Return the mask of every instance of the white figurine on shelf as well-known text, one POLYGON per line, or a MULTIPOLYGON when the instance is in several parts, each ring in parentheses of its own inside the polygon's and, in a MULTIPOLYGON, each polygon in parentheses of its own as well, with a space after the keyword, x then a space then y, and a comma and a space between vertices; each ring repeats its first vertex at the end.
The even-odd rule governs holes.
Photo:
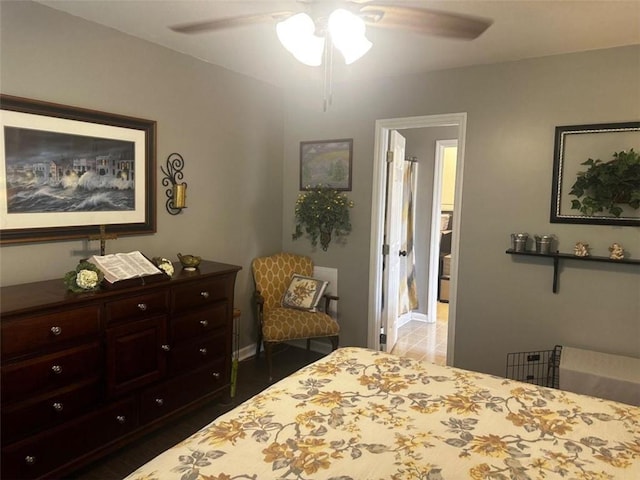
POLYGON ((581 242, 577 242, 574 248, 574 255, 580 257, 585 257, 589 256, 589 244, 588 244, 581 242))
POLYGON ((624 259, 624 251, 623 247, 619 244, 617 243, 613 243, 609 248, 610 254, 609 258, 613 260, 620 260, 624 259))

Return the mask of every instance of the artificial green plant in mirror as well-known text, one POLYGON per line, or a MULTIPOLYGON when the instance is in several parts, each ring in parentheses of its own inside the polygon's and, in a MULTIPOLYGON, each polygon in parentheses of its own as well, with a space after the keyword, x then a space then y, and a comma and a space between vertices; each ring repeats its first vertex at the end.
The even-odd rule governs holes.
POLYGON ((318 186, 318 187, 300 194, 296 202, 295 213, 296 221, 295 232, 291 235, 294 240, 300 238, 305 232, 310 239, 312 246, 316 246, 319 239, 322 249, 326 251, 333 236, 338 237, 347 236, 351 231, 350 210, 355 204, 348 199, 347 195, 334 189, 318 186))
POLYGON ((632 149, 626 151, 614 152, 612 161, 604 162, 598 159, 594 160, 590 158, 581 164, 588 167, 586 171, 578 172, 576 181, 573 185, 570 194, 578 198, 571 201, 571 208, 579 211, 587 215, 591 215, 606 211, 618 218, 624 210, 619 206, 627 204, 637 210, 640 206, 640 155, 632 149))

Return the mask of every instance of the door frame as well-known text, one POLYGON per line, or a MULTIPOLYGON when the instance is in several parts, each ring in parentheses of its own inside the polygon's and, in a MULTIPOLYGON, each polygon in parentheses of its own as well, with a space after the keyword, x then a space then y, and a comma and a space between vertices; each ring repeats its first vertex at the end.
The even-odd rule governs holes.
POLYGON ((433 188, 433 197, 431 217, 430 236, 430 245, 428 271, 428 314, 427 318, 430 323, 435 323, 437 313, 439 273, 440 251, 440 223, 441 201, 443 181, 444 159, 444 150, 449 147, 458 146, 458 141, 455 139, 443 139, 441 140, 436 140, 436 149, 434 165, 433 188))
MULTIPOLYGON (((369 278, 368 337, 367 343, 368 347, 376 350, 380 350, 380 337, 382 314, 382 278, 385 200, 385 188, 387 180, 386 160, 387 156, 389 132, 394 129, 399 130, 411 128, 419 128, 453 126, 458 127, 458 147, 456 167, 455 196, 455 204, 460 212, 462 204, 463 166, 464 160, 467 112, 449 114, 383 119, 376 120, 375 127, 374 159, 373 172, 370 253, 369 278)), ((457 280, 460 222, 462 215, 458 214, 453 217, 452 250, 448 330, 447 365, 454 365, 455 328, 457 292, 457 280)))

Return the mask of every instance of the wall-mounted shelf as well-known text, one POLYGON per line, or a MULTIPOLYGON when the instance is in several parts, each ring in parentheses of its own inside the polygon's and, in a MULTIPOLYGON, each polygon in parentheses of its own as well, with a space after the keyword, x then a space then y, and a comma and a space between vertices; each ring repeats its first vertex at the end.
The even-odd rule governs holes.
POLYGON ((558 289, 558 272, 560 260, 590 261, 620 264, 640 265, 640 260, 636 259, 628 259, 614 260, 607 257, 597 256, 580 257, 572 254, 556 252, 547 254, 530 251, 522 252, 517 252, 512 249, 508 249, 505 253, 513 255, 517 255, 552 258, 554 270, 553 277, 553 293, 557 293, 558 289))

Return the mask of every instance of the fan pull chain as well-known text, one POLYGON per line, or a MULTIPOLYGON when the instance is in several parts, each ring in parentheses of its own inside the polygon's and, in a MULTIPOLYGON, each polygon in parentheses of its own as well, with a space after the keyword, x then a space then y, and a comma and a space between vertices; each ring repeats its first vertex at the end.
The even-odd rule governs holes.
POLYGON ((328 108, 332 103, 332 81, 333 59, 333 47, 328 38, 325 42, 324 59, 324 73, 323 96, 323 111, 326 112, 328 108))

